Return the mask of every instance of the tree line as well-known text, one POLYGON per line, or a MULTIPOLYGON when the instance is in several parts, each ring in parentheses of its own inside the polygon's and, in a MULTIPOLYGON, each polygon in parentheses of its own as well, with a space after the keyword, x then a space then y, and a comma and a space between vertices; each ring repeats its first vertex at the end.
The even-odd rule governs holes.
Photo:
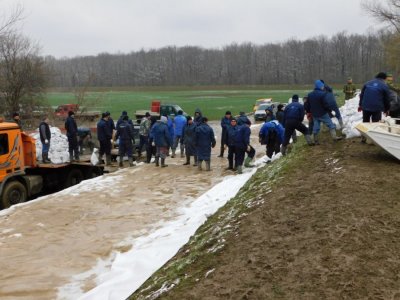
POLYGON ((235 43, 223 47, 219 49, 209 49, 193 46, 177 47, 171 46, 158 49, 144 50, 123 54, 113 54, 103 53, 96 56, 86 56, 56 59, 52 57, 46 57, 44 61, 53 74, 50 86, 71 88, 90 82, 91 86, 103 87, 118 86, 159 86, 194 85, 259 85, 282 84, 309 84, 320 77, 331 83, 342 83, 346 81, 346 77, 351 76, 355 82, 362 82, 368 79, 379 71, 386 69, 384 42, 387 37, 384 33, 374 33, 363 35, 341 32, 329 38, 325 36, 320 36, 302 41, 294 39, 281 43, 272 43, 261 45, 246 43, 239 44, 235 43))

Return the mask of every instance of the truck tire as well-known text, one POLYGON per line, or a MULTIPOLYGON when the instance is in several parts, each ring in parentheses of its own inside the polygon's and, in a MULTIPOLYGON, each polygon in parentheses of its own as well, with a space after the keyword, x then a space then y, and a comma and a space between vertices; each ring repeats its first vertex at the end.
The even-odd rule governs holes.
POLYGON ((93 168, 88 168, 85 173, 84 176, 85 174, 85 179, 90 179, 100 176, 102 173, 100 169, 95 167, 91 167, 93 168))
POLYGON ((80 183, 84 178, 83 174, 82 174, 81 170, 77 169, 71 169, 67 174, 66 179, 64 184, 64 188, 67 188, 80 183))
POLYGON ((26 201, 27 199, 27 191, 25 187, 21 182, 17 181, 12 181, 7 183, 3 191, 2 198, 2 206, 3 208, 7 208, 15 204, 21 203, 26 201))

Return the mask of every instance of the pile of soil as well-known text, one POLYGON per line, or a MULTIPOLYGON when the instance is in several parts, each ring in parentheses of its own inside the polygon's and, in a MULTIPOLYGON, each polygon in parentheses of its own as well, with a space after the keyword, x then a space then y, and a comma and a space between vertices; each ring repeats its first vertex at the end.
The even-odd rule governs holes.
MULTIPOLYGON (((138 291, 131 299, 142 299, 146 294, 158 299, 358 299, 400 299, 400 162, 377 146, 360 143, 359 138, 333 143, 326 136, 321 145, 313 147, 304 146, 301 150, 293 152, 287 156, 288 164, 279 171, 279 179, 270 187, 258 186, 256 198, 261 199, 256 206, 249 208, 232 227, 231 231, 224 236, 224 247, 212 254, 199 254, 192 263, 175 274, 178 280, 163 289, 169 292, 138 291)), ((185 257, 191 250, 190 244, 179 253, 175 259, 185 257)), ((273 163, 265 168, 274 167, 273 163)))

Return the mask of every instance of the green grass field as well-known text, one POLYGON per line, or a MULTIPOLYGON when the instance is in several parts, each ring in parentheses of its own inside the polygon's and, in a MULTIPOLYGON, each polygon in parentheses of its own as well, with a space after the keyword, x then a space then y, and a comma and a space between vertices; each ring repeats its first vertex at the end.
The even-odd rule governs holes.
MULTIPOLYGON (((256 99, 261 98, 271 98, 275 101, 279 102, 286 103, 293 94, 297 94, 301 97, 307 94, 311 90, 311 86, 297 86, 293 87, 281 86, 274 86, 270 87, 159 87, 137 88, 124 88, 94 89, 86 94, 85 99, 85 105, 91 110, 110 111, 114 119, 118 118, 123 110, 127 111, 130 117, 133 117, 136 110, 150 109, 151 101, 156 99, 164 103, 179 104, 188 115, 193 115, 196 108, 200 108, 205 116, 212 120, 220 119, 228 109, 235 115, 242 111, 251 112, 256 99)), ((46 96, 48 103, 52 106, 75 102, 74 93, 65 91, 49 91, 46 96)))

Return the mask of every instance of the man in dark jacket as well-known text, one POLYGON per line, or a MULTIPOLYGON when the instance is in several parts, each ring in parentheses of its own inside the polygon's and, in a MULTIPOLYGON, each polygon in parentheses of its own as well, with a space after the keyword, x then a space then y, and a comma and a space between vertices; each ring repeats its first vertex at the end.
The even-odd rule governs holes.
POLYGON ((305 112, 303 105, 299 103, 299 99, 298 95, 292 95, 292 102, 286 106, 284 112, 282 120, 282 124, 285 129, 284 139, 282 143, 281 150, 282 155, 285 155, 286 153, 287 146, 296 129, 305 135, 306 140, 308 145, 313 145, 311 138, 309 134, 308 129, 303 123, 305 112))
POLYGON ((40 138, 42 145, 42 159, 43 163, 51 163, 48 156, 49 149, 50 147, 51 133, 49 125, 49 118, 46 116, 40 124, 39 127, 40 138))
POLYGON ((123 115, 122 121, 117 128, 115 139, 119 139, 119 166, 123 168, 123 158, 126 154, 128 156, 129 164, 131 168, 133 165, 133 145, 135 142, 134 137, 133 126, 129 123, 129 119, 127 115, 123 115))
POLYGON ((360 94, 359 111, 363 111, 363 122, 379 122, 382 116, 382 112, 388 112, 390 108, 390 93, 389 88, 385 81, 387 77, 387 73, 381 72, 376 75, 375 79, 372 80, 364 84, 360 94))
POLYGON ((221 142, 220 155, 217 157, 223 157, 224 153, 225 145, 227 145, 227 136, 230 125, 231 125, 232 115, 230 111, 226 111, 225 115, 221 120, 220 124, 221 124, 222 131, 221 136, 221 142))
POLYGON ((201 124, 202 122, 203 117, 202 114, 201 110, 198 108, 196 108, 194 115, 194 117, 193 122, 196 126, 201 124))
POLYGON ((184 128, 182 139, 185 146, 186 160, 186 162, 182 165, 190 165, 190 157, 193 156, 194 158, 194 162, 193 166, 197 166, 197 159, 195 141, 195 130, 196 126, 193 122, 193 121, 192 117, 188 116, 187 119, 187 123, 185 127, 184 128))
POLYGON ((111 133, 112 136, 114 132, 115 129, 116 131, 116 127, 114 122, 109 111, 106 111, 106 115, 108 116, 107 124, 111 133))
POLYGON ((111 145, 112 133, 110 129, 110 127, 107 122, 110 116, 105 113, 102 113, 102 118, 97 124, 97 134, 100 145, 99 154, 99 160, 102 161, 102 158, 105 153, 106 156, 106 165, 111 165, 111 145))
POLYGON ((161 157, 161 167, 165 167, 169 166, 165 164, 165 160, 169 150, 172 144, 172 138, 167 124, 168 120, 166 116, 161 116, 160 120, 156 122, 151 131, 151 135, 155 138, 153 142, 156 147, 156 154, 155 158, 156 166, 160 166, 159 160, 161 157))
POLYGON ((266 163, 270 162, 274 153, 276 154, 280 152, 280 147, 284 139, 285 130, 283 126, 276 120, 272 120, 264 123, 260 130, 259 135, 259 140, 262 145, 266 145, 266 154, 268 158, 266 163))
POLYGON ((309 109, 313 117, 314 123, 313 131, 314 139, 314 144, 319 144, 319 140, 318 136, 320 129, 320 123, 323 123, 329 128, 331 136, 334 141, 341 140, 341 137, 337 137, 336 132, 336 127, 329 116, 329 113, 331 110, 327 101, 327 96, 328 92, 325 90, 324 83, 320 80, 315 80, 315 89, 307 95, 308 101, 309 109))
POLYGON ((65 122, 65 127, 67 135, 69 147, 69 151, 70 161, 74 160, 79 161, 79 156, 78 135, 78 128, 75 119, 75 114, 72 110, 68 112, 68 117, 65 122))
POLYGON ((215 148, 216 142, 213 129, 207 124, 208 120, 206 117, 202 117, 202 123, 196 127, 195 132, 195 137, 196 149, 198 160, 198 169, 202 171, 202 161, 205 161, 207 171, 211 171, 210 164, 211 152, 211 148, 215 148))
POLYGON ((245 156, 246 151, 251 151, 250 140, 251 131, 250 128, 251 123, 250 120, 246 120, 244 124, 240 126, 238 132, 236 133, 235 140, 235 158, 237 173, 240 174, 242 173, 243 164, 245 156))
MULTIPOLYGON (((117 122, 115 126, 115 130, 117 130, 118 127, 123 121, 124 116, 128 116, 128 114, 127 111, 122 111, 121 115, 117 122)), ((133 126, 133 123, 131 119, 129 119, 129 116, 128 119, 128 123, 133 126)), ((110 126, 112 127, 111 123, 110 126)), ((111 120, 111 117, 110 118, 111 120)))
POLYGON ((236 137, 238 130, 239 132, 239 126, 237 125, 237 121, 234 117, 230 121, 230 125, 227 130, 227 136, 225 141, 225 145, 228 146, 228 162, 229 166, 228 166, 227 170, 236 170, 238 165, 237 160, 237 156, 235 155, 236 151, 235 150, 236 137), (234 162, 235 160, 235 165, 233 164, 234 162))
POLYGON ((237 120, 237 125, 239 126, 243 126, 241 125, 247 124, 248 121, 250 121, 248 117, 246 116, 245 112, 240 112, 238 117, 236 118, 237 120))

